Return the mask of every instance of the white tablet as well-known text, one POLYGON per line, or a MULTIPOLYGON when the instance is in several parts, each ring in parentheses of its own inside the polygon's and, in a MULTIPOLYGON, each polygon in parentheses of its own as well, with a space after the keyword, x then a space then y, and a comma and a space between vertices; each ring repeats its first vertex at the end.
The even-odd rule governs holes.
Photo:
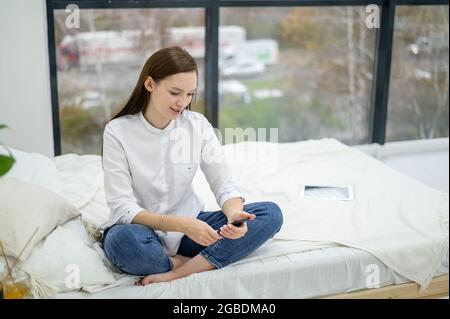
POLYGON ((331 200, 336 200, 351 201, 354 199, 353 186, 342 186, 320 185, 304 185, 301 189, 301 197, 314 198, 318 199, 331 200))

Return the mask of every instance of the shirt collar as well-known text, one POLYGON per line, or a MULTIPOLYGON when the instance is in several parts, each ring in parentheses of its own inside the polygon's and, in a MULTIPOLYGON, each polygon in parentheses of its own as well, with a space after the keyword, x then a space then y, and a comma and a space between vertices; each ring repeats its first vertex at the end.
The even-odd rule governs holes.
POLYGON ((157 133, 163 133, 168 132, 173 128, 175 121, 173 120, 171 120, 167 126, 165 128, 161 129, 155 127, 148 122, 144 116, 142 110, 140 113, 139 111, 139 116, 145 127, 152 132, 157 133))

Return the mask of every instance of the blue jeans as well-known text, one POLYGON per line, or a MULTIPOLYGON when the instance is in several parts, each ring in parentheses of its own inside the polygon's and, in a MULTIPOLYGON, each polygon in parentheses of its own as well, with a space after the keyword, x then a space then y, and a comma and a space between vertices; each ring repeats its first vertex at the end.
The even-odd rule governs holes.
MULTIPOLYGON (((168 272, 173 268, 172 260, 166 254, 159 237, 152 229, 140 224, 115 224, 105 232, 103 240, 103 247, 108 258, 113 264, 125 273, 141 276, 152 274, 168 272)), ((188 257, 193 257, 200 254, 217 268, 222 268, 250 254, 278 232, 281 228, 283 221, 283 215, 278 205, 272 202, 267 201, 245 204, 243 210, 256 215, 255 219, 247 222, 248 231, 244 236, 238 239, 223 238, 206 247, 195 242, 185 235, 182 239, 177 254, 188 257)), ((221 210, 209 212, 200 212, 197 218, 207 223, 215 230, 228 223, 225 215, 221 210)))

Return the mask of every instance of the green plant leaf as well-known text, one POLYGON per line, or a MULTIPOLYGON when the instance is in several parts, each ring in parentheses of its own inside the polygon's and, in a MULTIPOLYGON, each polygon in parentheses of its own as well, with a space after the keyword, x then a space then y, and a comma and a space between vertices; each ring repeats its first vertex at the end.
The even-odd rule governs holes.
POLYGON ((4 124, 1 124, 0 122, 0 129, 7 128, 8 126, 4 124))
POLYGON ((6 174, 11 168, 15 162, 15 160, 13 156, 0 155, 0 177, 6 174))

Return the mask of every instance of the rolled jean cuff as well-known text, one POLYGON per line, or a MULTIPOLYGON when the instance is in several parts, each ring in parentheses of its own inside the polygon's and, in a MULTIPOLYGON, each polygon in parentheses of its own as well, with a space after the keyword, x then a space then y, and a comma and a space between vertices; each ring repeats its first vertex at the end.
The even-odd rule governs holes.
POLYGON ((207 252, 203 250, 199 253, 212 264, 218 269, 223 268, 222 264, 219 262, 211 255, 207 252))
POLYGON ((170 267, 169 270, 170 271, 174 269, 174 264, 172 260, 171 256, 167 256, 169 263, 170 266, 168 267, 170 267))

